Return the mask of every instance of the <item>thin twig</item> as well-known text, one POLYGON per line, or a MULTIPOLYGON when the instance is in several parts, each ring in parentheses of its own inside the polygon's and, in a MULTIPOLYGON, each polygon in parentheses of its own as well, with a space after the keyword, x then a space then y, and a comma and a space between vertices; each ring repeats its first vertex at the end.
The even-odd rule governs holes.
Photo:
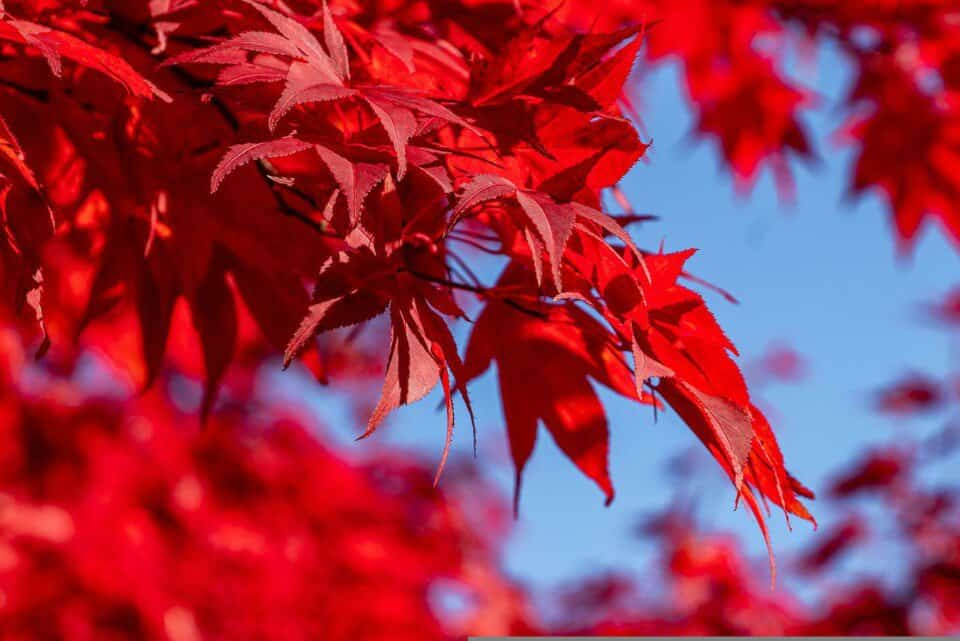
POLYGON ((477 294, 483 296, 489 295, 490 291, 488 288, 478 285, 472 285, 465 283, 456 282, 445 278, 432 276, 415 270, 406 269, 405 271, 411 275, 421 280, 448 287, 477 294))
POLYGON ((302 223, 323 236, 338 237, 336 234, 328 230, 325 225, 314 220, 288 203, 283 195, 282 190, 285 186, 275 182, 272 177, 271 173, 263 163, 259 161, 256 164, 258 171, 267 184, 276 203, 281 213, 294 219, 302 223))
MULTIPOLYGON (((426 274, 416 271, 407 269, 407 273, 419 279, 429 282, 468 292, 474 293, 484 297, 493 297, 495 293, 489 288, 481 286, 476 286, 426 274)), ((548 316, 544 313, 537 310, 531 309, 523 305, 514 299, 504 296, 495 296, 506 304, 520 312, 537 318, 541 320, 548 320, 548 316)))
POLYGON ((492 255, 500 255, 500 252, 484 246, 475 241, 450 234, 448 236, 451 240, 463 243, 485 253, 492 255))

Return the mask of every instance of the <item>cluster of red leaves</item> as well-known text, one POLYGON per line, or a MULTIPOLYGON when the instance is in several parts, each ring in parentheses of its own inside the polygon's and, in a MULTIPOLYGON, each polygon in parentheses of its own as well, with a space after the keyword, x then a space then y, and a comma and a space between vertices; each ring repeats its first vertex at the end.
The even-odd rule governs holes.
POLYGON ((398 454, 369 457, 360 465, 321 445, 295 416, 249 402, 247 413, 237 409, 212 414, 205 432, 182 426, 188 417, 173 408, 159 390, 136 401, 89 397, 78 391, 77 383, 29 369, 15 334, 0 331, 0 608, 0 638, 15 640, 163 639, 173 641, 269 639, 446 639, 465 632, 524 633, 524 601, 498 570, 498 535, 509 514, 499 503, 486 500, 478 478, 461 477, 450 492, 436 490, 425 467, 398 454), (446 593, 461 594, 468 605, 448 613, 437 599, 446 593), (470 501, 455 501, 458 484, 470 484, 470 501))
POLYGON ((667 0, 640 4, 641 15, 661 22, 652 32, 648 57, 654 61, 676 57, 682 62, 686 91, 696 111, 695 125, 699 134, 716 140, 724 160, 730 168, 739 188, 747 190, 765 164, 772 168, 782 189, 792 190, 789 162, 791 157, 812 158, 812 151, 808 135, 801 123, 800 110, 813 104, 811 93, 792 82, 781 68, 784 43, 791 35, 776 13, 776 2, 712 2, 705 0, 684 0, 678 3, 667 0))
MULTIPOLYGON (((793 189, 790 158, 813 159, 816 154, 803 115, 823 102, 789 73, 790 66, 803 63, 822 43, 830 43, 852 67, 855 82, 841 105, 848 114, 839 139, 856 150, 850 190, 854 195, 876 189, 888 202, 902 250, 910 247, 925 218, 937 219, 951 240, 960 245, 960 170, 960 21, 955 3, 936 0, 875 0, 851 2, 812 0, 616 0, 606 4, 600 24, 614 26, 643 22, 652 24, 646 56, 652 61, 675 60, 681 64, 682 77, 695 117, 696 133, 716 142, 739 187, 748 188, 764 166, 771 168, 781 189, 789 195, 793 189)), ((590 20, 580 2, 566 3, 571 15, 590 20)))
MULTIPOLYGON (((7 2, 2 21, 5 56, 0 63, 0 107, 5 123, 3 280, 14 306, 28 303, 58 349, 70 349, 77 334, 101 351, 116 352, 141 385, 155 380, 191 323, 206 384, 201 414, 209 414, 228 368, 244 345, 245 318, 283 355, 286 366, 301 357, 323 378, 316 338, 343 328, 388 330, 385 378, 363 435, 370 435, 392 411, 441 387, 447 408, 445 462, 454 426, 454 395, 459 392, 473 420, 467 384, 496 362, 518 487, 541 421, 567 456, 612 499, 607 466, 607 420, 590 378, 639 403, 672 406, 719 462, 765 531, 761 500, 812 521, 800 498, 813 495, 787 473, 770 425, 753 403, 733 356, 735 351, 698 294, 681 284, 690 252, 650 254, 640 250, 615 218, 602 211, 602 190, 613 188, 648 148, 625 115, 621 94, 645 38, 643 20, 608 28, 587 19, 598 9, 581 2, 559 12, 515 2, 346 2, 257 0, 49 2, 7 2), (451 326, 467 316, 457 292, 478 298, 479 310, 462 359, 451 326), (495 284, 483 284, 471 266, 484 253, 500 257, 503 272, 495 284)), ((739 162, 756 164, 763 155, 754 143, 731 143, 739 162)), ((696 92, 724 96, 740 89, 718 85, 706 73, 696 92)))

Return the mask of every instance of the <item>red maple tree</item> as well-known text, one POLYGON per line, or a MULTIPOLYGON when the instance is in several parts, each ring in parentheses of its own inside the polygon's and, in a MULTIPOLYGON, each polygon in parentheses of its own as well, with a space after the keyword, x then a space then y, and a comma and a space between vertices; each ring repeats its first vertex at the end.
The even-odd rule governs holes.
MULTIPOLYGON (((250 404, 258 366, 282 355, 283 367, 307 368, 320 382, 383 381, 360 436, 371 435, 393 411, 441 389, 446 412, 445 445, 433 483, 440 478, 453 436, 456 395, 474 423, 469 384, 495 363, 519 501, 520 481, 542 423, 566 456, 612 500, 607 421, 595 382, 641 405, 675 410, 715 458, 766 535, 764 502, 813 522, 802 501, 814 495, 787 471, 772 428, 754 402, 734 357, 737 352, 693 286, 700 282, 684 269, 693 250, 652 251, 626 229, 641 220, 616 186, 651 144, 640 135, 630 81, 637 60, 680 58, 698 132, 716 140, 739 185, 748 185, 766 164, 789 189, 790 158, 815 155, 801 113, 815 102, 785 71, 786 46, 830 39, 849 57, 857 75, 843 131, 859 151, 851 190, 880 189, 888 198, 904 248, 928 216, 937 217, 954 240, 960 239, 954 168, 960 22, 947 2, 695 1, 549 4, 493 0, 133 0, 8 0, 0 5, 0 211, 0 309, 5 322, 55 373, 72 372, 92 353, 111 366, 107 381, 127 380, 143 390, 177 376, 203 379, 199 416, 215 436, 172 436, 160 449, 244 448, 244 435, 220 424, 220 413, 250 404), (620 214, 604 207, 608 191, 622 204, 620 214), (458 344, 454 329, 469 324, 468 338, 458 344)), ((170 604, 147 594, 141 626, 163 626, 170 604)), ((423 575, 456 573, 456 563, 424 558, 423 575)), ((16 388, 27 365, 15 362, 3 384, 16 388)), ((92 410, 105 430, 113 419, 108 408, 92 410)), ((219 552, 201 546, 195 553, 216 565, 219 552)))

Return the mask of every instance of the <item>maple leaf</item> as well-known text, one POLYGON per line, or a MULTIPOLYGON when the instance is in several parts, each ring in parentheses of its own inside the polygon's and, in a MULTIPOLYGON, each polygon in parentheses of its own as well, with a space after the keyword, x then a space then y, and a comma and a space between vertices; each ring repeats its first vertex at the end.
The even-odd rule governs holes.
POLYGON ((647 301, 649 306, 647 331, 642 317, 634 323, 635 337, 660 361, 674 371, 674 375, 662 377, 656 389, 698 436, 731 477, 738 494, 743 496, 760 524, 766 538, 766 530, 751 485, 764 496, 782 507, 788 519, 790 512, 811 521, 812 517, 795 496, 811 498, 812 494, 796 482, 786 471, 779 447, 766 419, 750 400, 743 378, 728 352, 735 352, 733 345, 723 333, 699 296, 676 283, 690 252, 670 255, 647 255, 647 263, 651 276, 647 301))
POLYGON ((315 151, 336 181, 347 204, 351 229, 359 223, 364 201, 373 189, 384 180, 388 171, 387 165, 377 163, 352 162, 327 147, 310 143, 293 137, 287 137, 259 143, 247 143, 233 146, 227 152, 214 171, 211 178, 211 193, 215 193, 228 175, 250 162, 271 158, 290 156, 308 150, 315 151))
POLYGON ((287 84, 268 118, 268 126, 271 131, 275 130, 282 119, 295 107, 301 104, 337 101, 349 98, 360 94, 354 89, 334 84, 317 84, 305 77, 307 72, 303 66, 295 64, 291 66, 287 84))
MULTIPOLYGON (((284 358, 285 367, 319 334, 335 329, 365 322, 389 310, 391 329, 389 354, 381 395, 359 439, 372 435, 389 414, 400 407, 422 399, 440 383, 443 389, 447 419, 445 444, 434 482, 439 480, 451 447, 454 424, 453 394, 456 384, 450 379, 450 373, 459 381, 465 382, 464 371, 452 333, 437 311, 458 316, 464 315, 452 300, 447 298, 431 284, 402 277, 385 268, 382 260, 368 251, 344 252, 328 260, 318 276, 312 303, 306 316, 288 344, 284 358)), ((466 388, 462 384, 459 389, 473 423, 473 410, 466 388)))
POLYGON ((325 34, 327 47, 333 46, 335 50, 326 51, 309 29, 296 20, 275 11, 254 0, 243 0, 246 4, 256 9, 279 33, 283 38, 295 48, 295 55, 303 58, 313 71, 342 84, 349 74, 347 52, 341 36, 329 16, 329 12, 326 8, 325 26, 332 26, 331 33, 325 34))
POLYGON ((811 498, 812 494, 789 475, 775 438, 764 416, 751 402, 741 373, 728 354, 736 352, 697 293, 677 284, 692 251, 669 254, 647 254, 640 264, 627 252, 625 260, 598 262, 585 242, 579 252, 571 252, 571 265, 583 276, 591 277, 579 295, 597 308, 633 351, 635 387, 638 392, 647 384, 674 410, 703 443, 730 477, 739 497, 743 498, 758 522, 770 553, 771 570, 775 574, 773 555, 765 522, 758 500, 763 497, 782 507, 788 519, 790 513, 814 521, 797 496, 811 498), (603 296, 604 305, 591 299, 589 290, 596 288, 603 296), (654 384, 646 382, 654 377, 660 382, 654 384))
POLYGON ((687 405, 693 409, 679 410, 685 421, 705 442, 715 455, 719 454, 732 471, 735 488, 740 493, 744 479, 745 467, 752 449, 754 437, 753 423, 754 418, 749 408, 744 408, 726 399, 704 393, 689 384, 677 383, 668 379, 660 384, 657 389, 675 409, 687 405))
POLYGON ((429 300, 438 298, 427 293, 423 297, 412 299, 394 298, 391 302, 391 344, 386 373, 380 398, 360 439, 370 436, 390 413, 401 406, 420 400, 430 392, 439 381, 442 385, 446 412, 446 433, 443 451, 433 483, 438 483, 450 452, 454 427, 453 390, 458 389, 465 403, 475 432, 474 414, 466 386, 465 365, 461 362, 453 336, 444 320, 433 310, 429 300), (453 373, 456 381, 465 381, 458 387, 451 380, 448 371, 453 373))
POLYGON ((285 84, 283 92, 267 120, 272 131, 283 116, 297 104, 348 98, 356 93, 343 84, 350 77, 347 52, 341 36, 331 18, 325 44, 334 49, 328 52, 308 28, 293 18, 284 15, 253 0, 243 0, 247 5, 254 7, 278 32, 247 31, 206 49, 188 51, 165 61, 164 65, 180 65, 190 63, 227 65, 230 70, 220 77, 224 84, 272 82, 283 80, 285 84), (247 54, 267 54, 292 59, 285 75, 277 74, 275 70, 266 70, 247 61, 247 54))
POLYGON ((34 23, 14 19, 7 14, 0 21, 0 39, 28 45, 39 50, 46 60, 53 74, 59 78, 62 74, 62 58, 66 58, 107 75, 120 84, 133 96, 149 99, 158 98, 166 102, 171 102, 172 98, 138 73, 128 62, 101 49, 91 45, 67 33, 34 23))
POLYGON ((523 226, 536 271, 538 285, 542 283, 542 246, 547 254, 554 283, 559 291, 563 290, 561 268, 561 263, 564 251, 578 217, 600 226, 606 231, 615 235, 638 254, 639 252, 627 233, 608 215, 576 202, 558 203, 545 194, 520 189, 508 179, 495 175, 480 175, 475 177, 464 187, 456 206, 452 212, 449 228, 454 227, 469 210, 488 201, 509 198, 515 199, 526 219, 523 226))
POLYGON ((737 491, 737 498, 745 501, 757 522, 767 548, 772 582, 776 580, 776 566, 771 541, 759 499, 768 499, 782 508, 789 525, 789 514, 794 514, 816 525, 816 521, 797 497, 814 498, 813 493, 788 474, 774 435, 762 413, 754 406, 740 407, 726 399, 708 396, 688 385, 666 378, 655 389, 700 439, 731 479, 737 491))
POLYGON ((228 175, 237 169, 248 163, 266 158, 273 158, 292 155, 313 147, 310 143, 289 137, 281 139, 258 143, 247 143, 233 146, 226 153, 212 174, 210 186, 210 194, 215 193, 228 175))
POLYGON ((222 79, 227 84, 243 83, 274 82, 280 78, 273 72, 263 72, 236 55, 250 53, 269 54, 293 59, 288 68, 283 91, 267 119, 271 132, 297 104, 341 101, 359 96, 374 114, 394 149, 397 162, 397 179, 402 180, 407 170, 407 144, 421 125, 418 115, 436 118, 465 127, 481 135, 474 127, 445 107, 405 89, 375 85, 348 87, 344 85, 349 78, 349 59, 342 35, 324 3, 324 34, 327 51, 305 25, 252 0, 243 0, 266 18, 279 33, 247 32, 205 50, 191 51, 169 60, 165 64, 203 63, 233 65, 234 72, 222 79))
POLYGON ((842 137, 859 144, 851 188, 852 193, 859 195, 873 188, 878 189, 886 198, 892 211, 901 252, 910 248, 926 217, 938 217, 956 242, 960 242, 960 213, 955 204, 960 187, 955 178, 960 156, 960 115, 929 97, 914 79, 892 64, 864 68, 850 98, 851 107, 865 102, 874 104, 875 108, 865 116, 857 114, 846 127, 842 137), (883 158, 899 158, 897 163, 884 162, 883 158))
MULTIPOLYGON (((608 425, 603 407, 590 381, 594 380, 628 398, 638 399, 631 371, 607 331, 587 314, 571 304, 514 308, 507 299, 490 301, 477 319, 469 341, 464 362, 466 383, 477 377, 496 363, 500 387, 500 394, 516 476, 514 504, 518 506, 523 470, 533 451, 540 421, 545 426, 563 453, 604 492, 608 505, 615 494, 608 470, 608 425)), ((499 282, 500 288, 522 282, 517 266, 507 270, 499 282)), ((643 395, 644 402, 651 402, 649 395, 643 395)))
POLYGON ((792 154, 802 158, 813 157, 808 137, 799 121, 797 112, 810 101, 804 92, 789 84, 774 71, 769 63, 758 59, 751 64, 742 63, 719 77, 704 69, 702 79, 693 79, 691 83, 699 111, 697 128, 700 133, 717 139, 724 158, 729 165, 741 190, 746 190, 754 180, 762 164, 769 161, 774 171, 778 186, 782 193, 792 196, 793 185, 786 159, 792 154))
POLYGON ((340 188, 347 205, 351 227, 359 224, 364 201, 370 192, 385 179, 388 172, 387 165, 372 163, 354 163, 339 155, 332 150, 321 145, 314 148, 330 171, 340 188))
POLYGON ((359 273, 367 272, 375 275, 373 258, 365 254, 350 256, 342 253, 329 259, 318 274, 318 283, 307 315, 287 345, 284 356, 284 367, 288 367, 293 360, 317 334, 366 321, 386 312, 390 298, 377 292, 378 283, 368 284, 365 278, 354 276, 359 273))

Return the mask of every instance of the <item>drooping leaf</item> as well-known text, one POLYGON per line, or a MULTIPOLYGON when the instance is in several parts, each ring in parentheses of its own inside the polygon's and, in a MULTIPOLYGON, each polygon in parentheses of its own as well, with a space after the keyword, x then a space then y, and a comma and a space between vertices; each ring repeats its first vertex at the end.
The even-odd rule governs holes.
MULTIPOLYGON (((539 423, 543 423, 562 451, 583 473, 600 487, 609 503, 615 495, 607 467, 609 434, 606 416, 590 378, 629 398, 637 398, 631 371, 602 326, 572 304, 528 309, 521 302, 512 307, 507 300, 489 302, 477 320, 468 345, 464 364, 467 382, 478 376, 496 362, 500 394, 516 476, 515 505, 519 498, 523 470, 533 451, 539 423)), ((516 281, 515 267, 500 280, 505 285, 516 281)))

